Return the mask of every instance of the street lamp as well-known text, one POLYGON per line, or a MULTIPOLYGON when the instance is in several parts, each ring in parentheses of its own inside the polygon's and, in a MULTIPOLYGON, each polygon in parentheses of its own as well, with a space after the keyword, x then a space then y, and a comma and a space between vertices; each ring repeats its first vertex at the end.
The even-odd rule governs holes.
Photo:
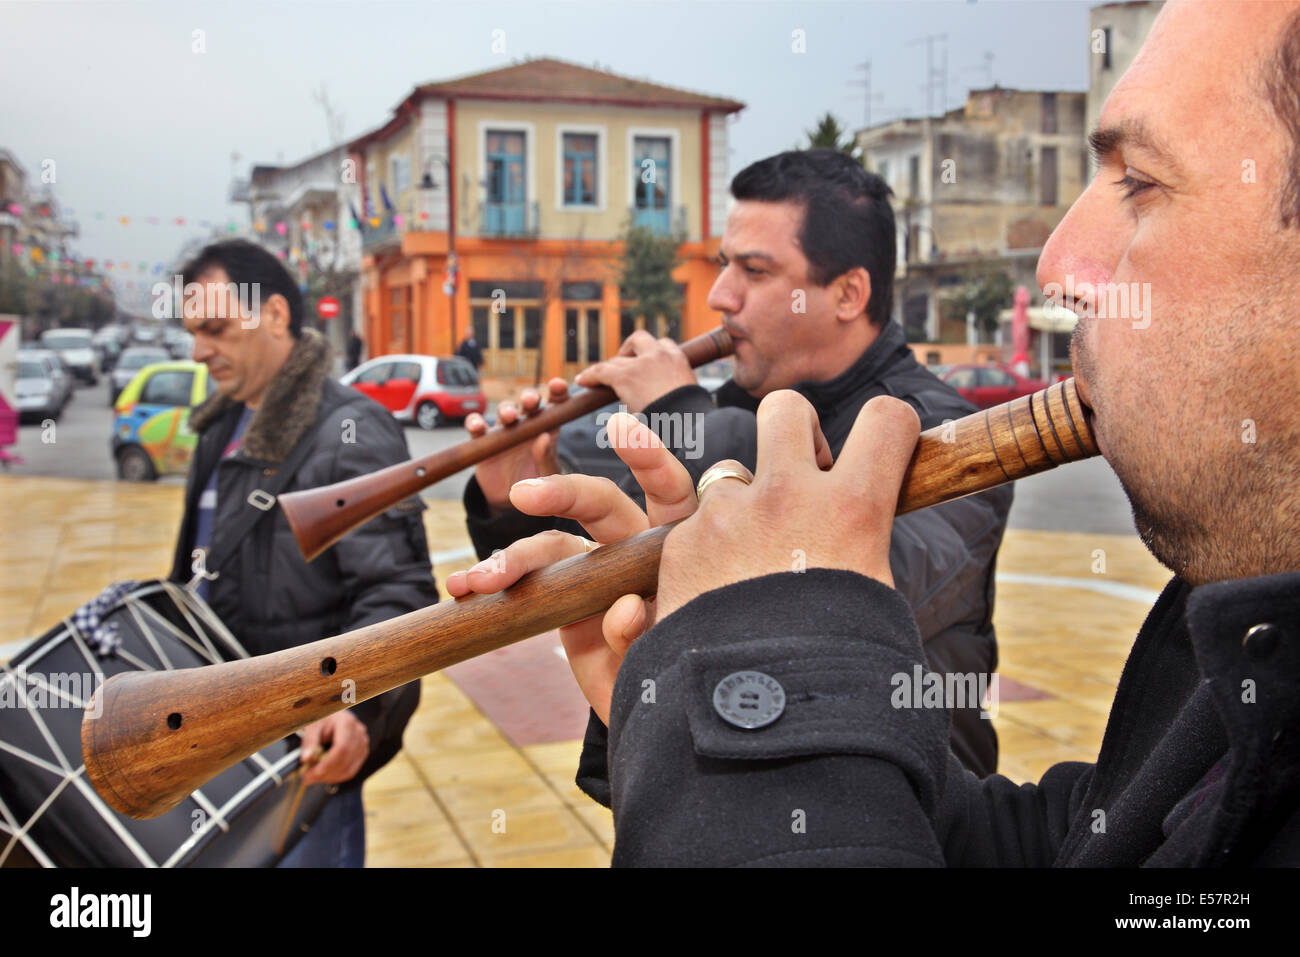
POLYGON ((455 306, 455 291, 457 276, 457 263, 455 251, 455 213, 452 190, 453 186, 450 163, 446 156, 435 154, 426 158, 426 163, 419 189, 426 194, 433 192, 437 187, 428 164, 432 162, 440 162, 443 166, 447 176, 448 206, 448 244, 447 267, 448 279, 444 284, 444 290, 448 294, 451 347, 453 353, 457 345, 456 311, 455 306))

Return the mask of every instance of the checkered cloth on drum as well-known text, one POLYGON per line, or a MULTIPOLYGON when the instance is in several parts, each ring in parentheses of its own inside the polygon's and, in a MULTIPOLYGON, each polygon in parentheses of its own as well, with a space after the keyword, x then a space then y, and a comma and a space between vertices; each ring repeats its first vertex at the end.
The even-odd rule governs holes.
POLYGON ((116 623, 103 621, 104 617, 127 595, 138 585, 138 581, 124 581, 109 585, 97 596, 74 611, 71 617, 74 626, 78 633, 85 637, 90 645, 101 658, 113 655, 120 645, 121 640, 117 633, 116 623))

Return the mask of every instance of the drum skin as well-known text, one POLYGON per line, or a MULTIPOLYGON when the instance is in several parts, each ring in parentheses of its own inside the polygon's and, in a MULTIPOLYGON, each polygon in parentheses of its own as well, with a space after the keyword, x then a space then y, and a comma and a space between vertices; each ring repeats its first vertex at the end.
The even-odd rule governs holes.
POLYGON ((36 864, 64 867, 194 866, 205 867, 272 866, 317 815, 327 795, 323 785, 300 789, 294 772, 298 765, 296 738, 279 741, 219 775, 166 815, 139 821, 112 811, 96 794, 85 777, 80 744, 84 704, 100 681, 120 672, 197 667, 248 655, 202 602, 170 582, 148 582, 136 588, 104 617, 116 623, 121 642, 119 653, 101 658, 67 620, 31 643, 0 669, 0 865, 36 864))

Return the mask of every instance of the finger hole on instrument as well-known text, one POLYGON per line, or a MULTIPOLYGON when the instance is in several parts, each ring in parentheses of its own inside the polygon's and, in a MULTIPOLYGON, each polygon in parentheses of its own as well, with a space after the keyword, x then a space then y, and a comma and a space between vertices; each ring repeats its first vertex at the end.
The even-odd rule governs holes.
POLYGON ((757 427, 756 473, 764 479, 780 475, 801 474, 818 467, 815 433, 821 431, 815 410, 805 397, 791 390, 779 390, 764 397, 756 413, 757 427))

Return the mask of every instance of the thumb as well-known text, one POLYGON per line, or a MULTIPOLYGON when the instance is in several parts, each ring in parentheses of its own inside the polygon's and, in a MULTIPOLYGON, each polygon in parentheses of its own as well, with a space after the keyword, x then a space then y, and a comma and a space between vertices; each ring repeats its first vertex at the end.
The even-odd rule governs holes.
POLYGON ((301 742, 300 749, 301 758, 306 758, 311 752, 320 746, 321 740, 321 724, 318 722, 307 726, 299 732, 301 742))
POLYGON ((617 600, 606 613, 602 623, 602 634, 610 648, 620 659, 624 656, 632 643, 648 630, 653 618, 653 607, 637 595, 624 595, 617 600))

